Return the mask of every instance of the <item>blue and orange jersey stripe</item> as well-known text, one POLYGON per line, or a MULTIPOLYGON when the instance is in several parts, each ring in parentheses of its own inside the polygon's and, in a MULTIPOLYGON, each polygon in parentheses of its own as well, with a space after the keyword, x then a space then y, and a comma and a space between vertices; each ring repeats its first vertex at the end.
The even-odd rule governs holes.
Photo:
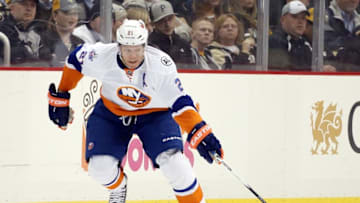
POLYGON ((70 68, 66 66, 64 66, 61 80, 59 86, 59 90, 65 92, 74 89, 83 76, 83 74, 76 70, 70 68))

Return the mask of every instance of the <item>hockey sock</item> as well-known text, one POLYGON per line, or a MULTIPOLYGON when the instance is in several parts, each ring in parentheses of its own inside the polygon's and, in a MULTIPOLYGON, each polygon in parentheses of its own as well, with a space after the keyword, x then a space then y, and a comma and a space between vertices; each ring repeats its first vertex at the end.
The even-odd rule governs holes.
POLYGON ((156 161, 159 165, 161 170, 165 176, 168 180, 174 191, 177 198, 180 203, 205 203, 204 196, 201 188, 193 172, 193 170, 189 162, 180 151, 173 150, 169 150, 164 152, 157 157, 156 161))

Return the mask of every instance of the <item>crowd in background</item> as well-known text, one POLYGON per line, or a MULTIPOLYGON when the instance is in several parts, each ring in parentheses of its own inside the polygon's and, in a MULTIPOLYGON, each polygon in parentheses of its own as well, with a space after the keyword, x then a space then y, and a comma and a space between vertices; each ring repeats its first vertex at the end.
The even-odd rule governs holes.
MULTIPOLYGON (((243 70, 252 65, 256 64, 258 4, 257 0, 113 0, 112 11, 112 41, 116 42, 115 36, 116 30, 126 18, 131 19, 140 19, 144 21, 150 33, 148 44, 158 48, 169 54, 177 64, 179 69, 215 70, 243 70)), ((8 37, 11 47, 11 66, 54 67, 62 67, 69 53, 83 43, 105 42, 101 32, 100 0, 0 0, 1 5, 0 10, 1 14, 0 31, 8 37)), ((269 58, 268 65, 268 70, 277 71, 311 71, 312 55, 312 27, 314 19, 314 10, 312 0, 270 0, 269 58)), ((359 0, 326 0, 324 63, 321 71, 360 71, 360 29, 359 0)), ((0 64, 3 60, 3 45, 0 41, 0 64)))

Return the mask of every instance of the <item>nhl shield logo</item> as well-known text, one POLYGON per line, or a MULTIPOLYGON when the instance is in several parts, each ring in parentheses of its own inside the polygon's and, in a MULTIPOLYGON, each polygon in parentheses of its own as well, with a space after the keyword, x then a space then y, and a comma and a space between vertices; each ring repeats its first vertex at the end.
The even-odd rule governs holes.
POLYGON ((161 63, 166 66, 168 66, 172 65, 172 62, 168 57, 164 56, 162 57, 161 58, 161 63))

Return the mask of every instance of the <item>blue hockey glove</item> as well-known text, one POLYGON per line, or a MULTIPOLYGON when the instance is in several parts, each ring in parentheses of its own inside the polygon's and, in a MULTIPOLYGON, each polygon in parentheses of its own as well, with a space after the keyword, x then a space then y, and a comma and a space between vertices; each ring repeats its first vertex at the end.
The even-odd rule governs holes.
POLYGON ((73 118, 73 113, 72 109, 69 108, 69 105, 70 93, 66 92, 58 92, 57 93, 56 88, 54 83, 51 83, 49 87, 48 99, 49 103, 49 116, 50 120, 51 120, 63 130, 67 129, 67 124, 72 122, 73 118))
POLYGON ((220 157, 223 157, 223 151, 221 145, 219 141, 214 135, 211 131, 212 131, 210 127, 203 121, 202 121, 194 127, 188 135, 187 140, 193 149, 197 149, 200 155, 206 160, 210 163, 212 163, 213 159, 211 155, 211 152, 215 151, 220 157))

